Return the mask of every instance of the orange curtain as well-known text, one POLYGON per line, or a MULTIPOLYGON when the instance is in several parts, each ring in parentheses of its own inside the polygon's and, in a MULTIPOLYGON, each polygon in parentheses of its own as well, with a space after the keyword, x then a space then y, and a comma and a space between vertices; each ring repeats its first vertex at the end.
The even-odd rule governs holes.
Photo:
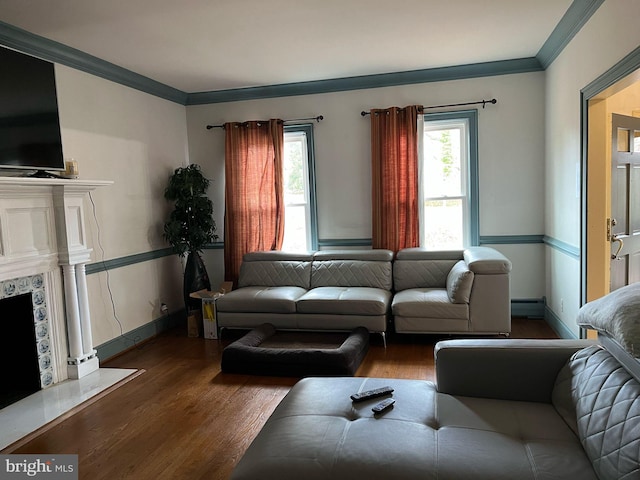
POLYGON ((225 279, 236 284, 243 255, 249 252, 261 250, 281 250, 284 234, 284 211, 282 157, 284 138, 282 120, 273 119, 268 121, 254 121, 242 123, 225 123, 225 230, 224 241, 225 279))
POLYGON ((404 108, 375 109, 370 111, 371 123, 372 180, 372 238, 373 248, 384 248, 396 252, 403 248, 419 246, 418 193, 418 157, 417 116, 422 106, 409 106, 404 108))

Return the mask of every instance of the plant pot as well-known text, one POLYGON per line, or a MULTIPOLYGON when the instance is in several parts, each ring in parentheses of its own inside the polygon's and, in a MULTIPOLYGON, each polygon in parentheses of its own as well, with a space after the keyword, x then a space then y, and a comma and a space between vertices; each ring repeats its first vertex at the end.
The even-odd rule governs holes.
POLYGON ((201 306, 200 301, 201 300, 190 298, 191 293, 204 289, 211 290, 211 286, 204 262, 197 252, 190 252, 187 257, 184 275, 183 291, 185 306, 188 312, 192 309, 199 310, 201 306))

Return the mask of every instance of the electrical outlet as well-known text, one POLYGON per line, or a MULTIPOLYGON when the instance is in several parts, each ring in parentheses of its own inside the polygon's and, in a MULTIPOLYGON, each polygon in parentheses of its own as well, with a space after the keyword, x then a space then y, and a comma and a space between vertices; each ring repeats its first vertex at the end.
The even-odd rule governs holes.
POLYGON ((167 315, 168 313, 168 307, 165 303, 161 303, 160 310, 162 314, 167 315))
POLYGON ((561 313, 564 313, 564 299, 561 299, 560 303, 560 307, 561 313))

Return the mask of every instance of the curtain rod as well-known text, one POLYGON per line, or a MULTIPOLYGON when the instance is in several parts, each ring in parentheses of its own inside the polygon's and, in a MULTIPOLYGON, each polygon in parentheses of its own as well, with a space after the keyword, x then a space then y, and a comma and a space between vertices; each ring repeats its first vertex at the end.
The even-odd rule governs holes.
MULTIPOLYGON (((319 115, 315 117, 300 118, 294 119, 283 120, 283 123, 296 122, 300 121, 315 120, 316 122, 320 122, 324 119, 323 115, 319 115)), ((205 129, 209 130, 213 128, 220 128, 224 129, 225 128, 224 124, 220 125, 207 125, 205 129)))
MULTIPOLYGON (((494 98, 490 100, 485 100, 470 102, 451 104, 444 105, 426 106, 422 106, 422 110, 431 109, 451 107, 464 106, 482 104, 483 110, 488 103, 492 104, 496 104, 497 100, 494 98)), ((363 117, 370 114, 370 112, 362 111, 361 114, 363 117)))

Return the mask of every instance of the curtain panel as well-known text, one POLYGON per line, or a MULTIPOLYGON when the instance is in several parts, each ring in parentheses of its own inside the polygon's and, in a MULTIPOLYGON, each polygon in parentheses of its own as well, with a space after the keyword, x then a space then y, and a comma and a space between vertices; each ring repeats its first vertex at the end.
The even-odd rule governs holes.
POLYGON ((281 249, 284 235, 283 160, 282 161, 284 139, 283 120, 272 119, 268 121, 253 121, 241 123, 225 123, 225 220, 224 243, 225 279, 237 283, 240 266, 244 254, 252 251, 281 249))
POLYGON ((372 183, 372 247, 388 249, 395 252, 404 248, 419 246, 418 177, 418 139, 417 118, 423 107, 415 105, 402 108, 394 107, 387 109, 374 109, 370 111, 371 125, 372 183))

